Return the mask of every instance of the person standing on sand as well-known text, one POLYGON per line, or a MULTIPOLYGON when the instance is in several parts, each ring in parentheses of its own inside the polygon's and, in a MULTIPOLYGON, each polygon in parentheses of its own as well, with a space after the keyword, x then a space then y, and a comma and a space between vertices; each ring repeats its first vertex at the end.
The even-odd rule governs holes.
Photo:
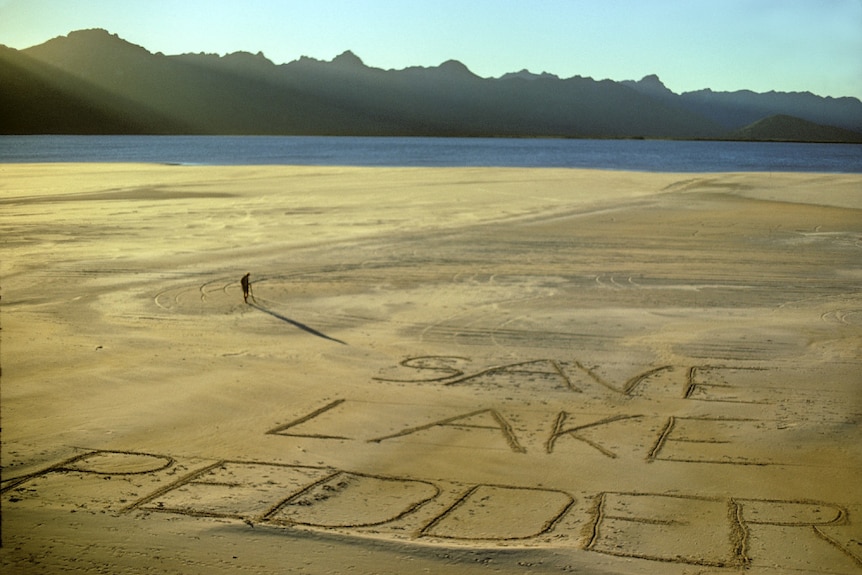
POLYGON ((244 301, 246 304, 249 294, 250 287, 250 283, 249 279, 250 273, 246 273, 241 279, 241 284, 243 292, 244 301))

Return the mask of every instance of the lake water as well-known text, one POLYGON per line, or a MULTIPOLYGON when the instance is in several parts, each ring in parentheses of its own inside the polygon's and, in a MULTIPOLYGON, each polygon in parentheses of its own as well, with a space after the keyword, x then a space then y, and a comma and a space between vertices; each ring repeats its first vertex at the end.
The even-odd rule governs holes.
POLYGON ((693 141, 452 138, 324 137, 188 136, 0 136, 0 163, 61 162, 129 162, 205 165, 326 165, 424 167, 547 167, 679 172, 776 171, 862 173, 862 145, 693 141))

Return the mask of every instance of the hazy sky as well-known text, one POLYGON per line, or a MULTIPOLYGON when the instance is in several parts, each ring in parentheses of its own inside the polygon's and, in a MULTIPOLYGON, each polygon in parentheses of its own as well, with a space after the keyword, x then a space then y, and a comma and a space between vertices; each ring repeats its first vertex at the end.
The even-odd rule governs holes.
POLYGON ((709 87, 717 90, 810 91, 820 95, 862 97, 862 0, 0 0, 0 44, 22 49, 81 28, 104 28, 155 53, 261 51, 277 64, 292 61, 304 55, 327 61, 349 48, 369 66, 398 69, 414 65, 435 66, 450 58, 460 60, 481 77, 495 77, 525 68, 537 73, 547 71, 565 78, 577 75, 624 80, 656 73, 675 93, 709 87))

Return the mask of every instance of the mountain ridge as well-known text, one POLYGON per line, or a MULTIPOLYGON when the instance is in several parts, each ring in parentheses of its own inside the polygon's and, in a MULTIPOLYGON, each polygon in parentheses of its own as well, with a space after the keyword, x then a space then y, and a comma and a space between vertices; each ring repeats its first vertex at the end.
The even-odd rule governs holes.
POLYGON ((178 133, 233 134, 558 137, 720 139, 759 120, 784 114, 854 132, 862 132, 862 102, 854 98, 825 98, 805 93, 723 93, 706 90, 675 94, 654 74, 637 81, 596 80, 579 76, 568 78, 523 70, 496 78, 481 78, 458 60, 448 60, 437 66, 386 70, 367 65, 349 49, 328 62, 306 57, 277 65, 263 54, 239 51, 223 55, 200 53, 172 55, 151 52, 102 29, 78 30, 21 51, 7 48, 0 52, 0 97, 6 111, 0 119, 1 133, 104 133, 178 133), (90 122, 57 114, 58 109, 76 110, 91 107, 90 122), (99 119, 100 102, 107 102, 112 120, 99 119), (50 93, 53 110, 38 107, 50 93), (15 91, 7 94, 8 76, 15 80, 15 91))
POLYGON ((809 92, 781 92, 773 91, 758 93, 750 90, 716 91, 708 88, 676 94, 667 88, 656 75, 649 75, 638 81, 626 80, 622 83, 642 93, 666 102, 670 101, 689 110, 709 118, 730 130, 740 129, 758 120, 774 115, 789 115, 812 122, 862 133, 862 103, 858 98, 844 97, 819 96, 809 92))

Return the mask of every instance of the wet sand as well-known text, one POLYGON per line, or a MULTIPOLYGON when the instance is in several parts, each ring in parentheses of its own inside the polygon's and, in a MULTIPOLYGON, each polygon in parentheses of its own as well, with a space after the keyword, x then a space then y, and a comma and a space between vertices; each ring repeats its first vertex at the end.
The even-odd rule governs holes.
POLYGON ((11 573, 424 573, 862 573, 862 176, 816 174, 666 174, 545 169, 425 169, 48 164, 0 166, 2 425, 2 570, 11 573), (250 271, 253 295, 245 304, 238 280, 250 271))

